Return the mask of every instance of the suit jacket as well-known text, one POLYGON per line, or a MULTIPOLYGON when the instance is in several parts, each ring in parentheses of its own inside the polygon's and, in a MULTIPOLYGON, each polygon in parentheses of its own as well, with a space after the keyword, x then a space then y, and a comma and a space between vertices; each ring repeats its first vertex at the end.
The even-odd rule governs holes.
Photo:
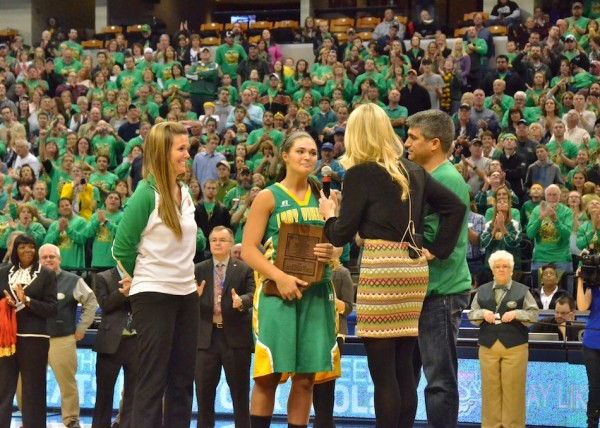
MULTIPOLYGON (((251 311, 255 287, 254 272, 245 262, 230 258, 226 268, 221 300, 221 309, 223 320, 224 333, 228 345, 232 348, 253 347, 251 319, 251 311), (231 294, 233 288, 243 301, 243 312, 233 307, 233 300, 231 294)), ((196 279, 200 285, 202 280, 207 281, 203 293, 199 300, 200 312, 198 334, 198 349, 206 349, 210 346, 213 328, 214 277, 214 262, 212 258, 196 264, 195 273, 196 279)))
POLYGON ((96 339, 92 349, 99 353, 112 354, 116 352, 119 346, 124 328, 126 327, 130 307, 128 302, 128 298, 119 291, 121 278, 116 268, 98 273, 95 278, 94 290, 100 307, 102 310, 102 315, 96 339))
MULTIPOLYGON (((25 295, 31 299, 30 305, 19 311, 16 316, 17 324, 17 334, 49 335, 47 325, 47 319, 57 316, 58 311, 56 274, 52 271, 37 263, 32 266, 31 274, 34 279, 25 289, 25 295)), ((4 290, 14 297, 11 293, 9 283, 9 275, 14 267, 10 264, 0 269, 0 300, 5 298, 4 290)))

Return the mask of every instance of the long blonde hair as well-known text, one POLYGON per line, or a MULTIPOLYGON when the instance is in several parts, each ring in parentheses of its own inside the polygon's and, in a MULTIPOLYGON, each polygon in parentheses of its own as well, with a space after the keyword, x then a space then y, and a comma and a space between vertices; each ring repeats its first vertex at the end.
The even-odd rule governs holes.
POLYGON ((167 227, 172 231, 178 240, 182 240, 182 231, 177 208, 176 199, 172 184, 176 177, 171 164, 171 150, 173 143, 173 138, 178 135, 187 135, 187 131, 181 124, 174 122, 163 122, 152 127, 146 140, 143 157, 143 176, 145 180, 151 174, 155 180, 156 185, 156 189, 160 196, 158 208, 158 214, 167 227))
POLYGON ((345 138, 346 151, 340 161, 343 167, 347 170, 356 165, 371 161, 375 162, 385 168, 395 182, 399 184, 402 190, 401 200, 406 200, 409 195, 409 188, 408 173, 400 162, 403 152, 402 143, 394 131, 388 117, 382 108, 373 103, 369 103, 357 106, 349 117, 346 129, 345 138))

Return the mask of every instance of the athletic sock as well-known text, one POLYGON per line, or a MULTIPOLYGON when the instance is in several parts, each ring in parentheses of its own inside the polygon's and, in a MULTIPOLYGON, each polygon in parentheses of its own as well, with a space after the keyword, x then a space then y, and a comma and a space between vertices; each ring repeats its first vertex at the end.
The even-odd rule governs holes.
POLYGON ((271 423, 272 416, 258 416, 252 415, 250 416, 251 428, 269 428, 271 423))

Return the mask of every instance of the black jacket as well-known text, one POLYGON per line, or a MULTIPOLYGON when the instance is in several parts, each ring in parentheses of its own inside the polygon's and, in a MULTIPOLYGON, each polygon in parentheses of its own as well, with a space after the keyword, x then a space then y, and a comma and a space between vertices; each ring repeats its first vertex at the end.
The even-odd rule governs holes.
MULTIPOLYGON (((453 251, 458 239, 457 231, 462 227, 467 210, 465 205, 458 196, 433 178, 420 166, 406 159, 401 160, 408 174, 410 186, 410 210, 408 199, 403 201, 400 196, 401 188, 397 183, 391 180, 387 171, 374 162, 368 162, 354 166, 347 171, 344 180, 344 192, 350 195, 341 204, 339 216, 328 219, 325 225, 326 236, 334 246, 341 246, 351 241, 358 231, 363 239, 382 239, 396 242, 409 241, 407 230, 411 219, 414 223, 414 229, 417 237, 423 234, 425 214, 431 211, 436 212, 440 218, 440 229, 434 242, 427 247, 439 258, 443 260, 449 257, 453 251)), ((414 242, 417 246, 422 247, 424 242, 414 242)))
MULTIPOLYGON (((56 274, 52 271, 36 263, 31 270, 31 276, 36 278, 25 288, 25 295, 31 299, 30 305, 17 312, 17 334, 26 334, 48 336, 47 319, 57 316, 58 310, 57 289, 56 280, 56 274)), ((5 298, 4 290, 11 293, 8 281, 10 271, 15 270, 13 265, 0 268, 0 300, 5 298)))
POLYGON ((503 151, 502 153, 498 158, 506 175, 506 181, 509 182, 514 193, 521 199, 524 193, 524 183, 527 171, 527 166, 526 161, 521 155, 516 152, 508 159, 503 151))
POLYGON ((400 105, 401 105, 407 108, 409 116, 422 111, 431 109, 431 99, 427 90, 416 83, 411 89, 407 84, 401 91, 401 96, 400 105))
MULTIPOLYGON (((221 309, 223 320, 223 329, 227 344, 232 348, 251 348, 253 344, 251 317, 252 302, 255 290, 254 272, 245 262, 230 258, 225 271, 225 278, 221 298, 221 309), (232 289, 241 297, 243 304, 243 311, 233 308, 232 289)), ((195 265, 195 276, 198 283, 206 281, 203 293, 199 300, 200 312, 198 334, 198 349, 206 349, 210 346, 213 329, 214 281, 214 262, 211 258, 195 265)))
POLYGON ((123 331, 127 324, 128 317, 131 311, 128 298, 118 290, 122 287, 119 283, 121 278, 116 267, 99 273, 95 276, 94 292, 98 301, 99 305, 102 310, 102 316, 93 348, 95 352, 107 354, 114 354, 118 349, 122 336, 123 331))
MULTIPOLYGON (((506 84, 505 94, 512 97, 518 91, 524 91, 527 89, 525 83, 519 74, 509 70, 506 74, 504 80, 506 84)), ((488 72, 481 83, 481 87, 484 91, 487 96, 493 96, 493 82, 498 79, 500 79, 498 72, 494 70, 495 71, 488 72)))
POLYGON ((215 226, 221 225, 230 228, 230 215, 228 210, 219 202, 215 203, 213 212, 210 218, 202 202, 196 204, 195 219, 197 226, 202 229, 204 236, 208 238, 209 234, 215 226))

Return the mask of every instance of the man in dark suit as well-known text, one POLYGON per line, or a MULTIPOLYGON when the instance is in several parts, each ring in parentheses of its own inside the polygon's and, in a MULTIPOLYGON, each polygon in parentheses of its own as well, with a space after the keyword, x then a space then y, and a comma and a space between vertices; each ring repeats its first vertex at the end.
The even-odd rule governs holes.
POLYGON ((139 362, 138 355, 138 346, 135 331, 131 326, 132 315, 128 298, 130 283, 123 286, 118 282, 122 279, 116 267, 95 275, 95 292, 102 311, 102 316, 93 350, 97 352, 96 373, 97 391, 92 424, 92 428, 102 428, 110 426, 113 407, 114 388, 120 369, 124 367, 124 384, 123 405, 120 415, 120 428, 127 428, 131 427, 131 414, 139 362))
POLYGON ((226 227, 216 226, 210 234, 209 240, 212 257, 196 265, 195 274, 198 284, 200 312, 198 335, 198 349, 195 379, 198 404, 198 427, 215 427, 214 401, 223 366, 233 402, 235 428, 250 428, 249 408, 250 370, 251 355, 253 344, 250 312, 255 288, 253 270, 244 262, 231 258, 230 254, 233 243, 233 232, 226 227))

